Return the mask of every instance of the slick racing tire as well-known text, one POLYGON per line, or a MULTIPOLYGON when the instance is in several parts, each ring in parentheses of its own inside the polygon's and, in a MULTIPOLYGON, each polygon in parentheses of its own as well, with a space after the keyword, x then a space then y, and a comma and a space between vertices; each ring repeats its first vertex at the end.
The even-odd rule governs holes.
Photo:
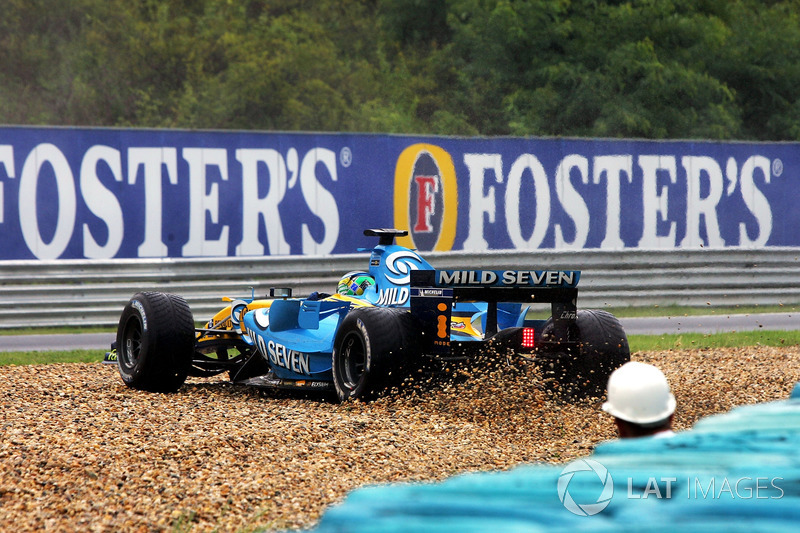
POLYGON ((416 331, 414 320, 405 308, 357 308, 346 315, 335 336, 332 359, 332 368, 333 380, 337 396, 340 401, 360 399, 369 400, 399 380, 405 366, 413 361, 418 353, 416 331))
MULTIPOLYGON (((619 320, 612 314, 602 310, 587 309, 578 311, 576 325, 579 349, 579 354, 563 354, 554 366, 555 377, 559 382, 563 390, 571 395, 581 397, 604 395, 609 375, 617 368, 630 360, 630 351, 626 334, 619 320)), ((548 321, 543 334, 546 335, 552 326, 548 321)))
POLYGON ((119 322, 116 341, 118 369, 124 383, 131 388, 154 392, 175 392, 184 384, 191 366, 194 349, 194 320, 189 306, 182 297, 158 292, 141 292, 134 295, 124 309, 119 322))

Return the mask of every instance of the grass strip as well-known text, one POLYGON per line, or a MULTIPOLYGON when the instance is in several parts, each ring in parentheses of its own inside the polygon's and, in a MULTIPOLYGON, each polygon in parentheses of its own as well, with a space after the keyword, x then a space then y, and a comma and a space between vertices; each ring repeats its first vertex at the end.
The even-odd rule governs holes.
POLYGON ((800 345, 800 331, 785 331, 756 330, 752 331, 725 332, 711 334, 695 333, 644 335, 630 335, 629 340, 630 349, 632 353, 640 351, 655 351, 689 349, 705 349, 739 347, 756 346, 771 346, 775 347, 800 345))
MULTIPOLYGON (((756 346, 787 346, 800 345, 800 331, 782 331, 758 330, 708 334, 694 333, 647 335, 630 335, 629 342, 631 352, 691 349, 705 349, 756 346)), ((102 361, 105 350, 72 350, 63 351, 0 352, 0 366, 63 363, 89 363, 102 361)))
POLYGON ((83 363, 102 362, 105 352, 105 350, 71 350, 67 351, 51 351, 9 352, 0 352, 0 366, 11 365, 31 365, 65 363, 83 363))

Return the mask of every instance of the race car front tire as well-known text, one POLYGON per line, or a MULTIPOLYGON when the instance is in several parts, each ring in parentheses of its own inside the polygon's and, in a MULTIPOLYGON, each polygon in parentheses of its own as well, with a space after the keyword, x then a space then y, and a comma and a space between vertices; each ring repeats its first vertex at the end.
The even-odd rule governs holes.
POLYGON ((180 296, 158 292, 140 292, 133 296, 123 310, 117 332, 117 358, 119 373, 124 383, 131 388, 154 392, 175 392, 182 386, 188 376, 194 351, 194 321, 190 308, 184 299, 180 296))
POLYGON ((337 396, 340 401, 360 399, 370 399, 384 390, 395 381, 405 364, 413 360, 418 352, 418 343, 413 319, 407 309, 373 307, 354 309, 344 318, 337 332, 334 343, 332 358, 332 368, 333 380, 337 396))

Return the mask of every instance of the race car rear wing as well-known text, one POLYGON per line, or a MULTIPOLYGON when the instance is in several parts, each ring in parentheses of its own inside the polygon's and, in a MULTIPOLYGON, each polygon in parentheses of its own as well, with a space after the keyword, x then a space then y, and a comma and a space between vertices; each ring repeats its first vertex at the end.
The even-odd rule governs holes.
POLYGON ((498 302, 517 302, 525 304, 540 303, 551 303, 554 341, 566 342, 568 328, 577 320, 577 287, 581 271, 547 270, 536 271, 518 270, 495 271, 491 270, 412 270, 410 274, 410 306, 412 315, 418 319, 425 340, 423 349, 431 353, 446 355, 450 350, 450 329, 453 304, 460 302, 484 302, 488 305, 484 335, 486 339, 496 333, 498 328, 498 302))

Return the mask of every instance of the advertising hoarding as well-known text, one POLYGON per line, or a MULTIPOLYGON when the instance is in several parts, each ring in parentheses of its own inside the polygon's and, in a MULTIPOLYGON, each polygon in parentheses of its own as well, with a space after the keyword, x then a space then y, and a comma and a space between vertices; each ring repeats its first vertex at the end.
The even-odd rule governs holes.
POLYGON ((795 208, 800 145, 795 143, 755 143, 519 138, 466 138, 371 134, 334 134, 71 128, 0 127, 0 260, 317 255, 348 253, 373 244, 361 234, 365 228, 391 227, 410 230, 403 243, 424 250, 666 249, 800 246, 800 210, 795 208))

